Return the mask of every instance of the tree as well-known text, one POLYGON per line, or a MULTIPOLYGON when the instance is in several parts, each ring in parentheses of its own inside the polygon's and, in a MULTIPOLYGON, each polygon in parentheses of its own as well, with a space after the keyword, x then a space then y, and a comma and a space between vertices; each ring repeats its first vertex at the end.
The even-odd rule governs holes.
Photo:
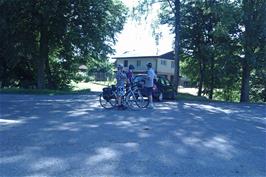
POLYGON ((181 46, 184 59, 189 59, 191 65, 184 65, 190 68, 186 70, 186 76, 191 74, 187 73, 193 70, 196 69, 199 70, 193 73, 197 75, 191 75, 192 77, 197 77, 196 80, 198 87, 198 96, 202 95, 203 86, 205 78, 205 73, 207 61, 207 56, 206 58, 207 51, 205 34, 206 30, 205 29, 205 23, 203 5, 202 1, 188 1, 182 4, 182 8, 181 13, 182 13, 181 28, 182 28, 181 33, 181 46), (197 61, 193 61, 194 58, 197 61), (199 65, 196 68, 195 65, 199 65))
MULTIPOLYGON (((178 92, 180 65, 180 61, 179 56, 180 52, 180 0, 140 0, 137 9, 138 13, 139 12, 142 14, 146 14, 149 12, 149 8, 151 8, 153 4, 160 3, 162 11, 160 12, 163 14, 157 14, 160 16, 165 16, 166 14, 175 22, 169 25, 172 25, 175 37, 174 44, 174 58, 175 62, 174 75, 174 86, 178 92)), ((135 17, 138 18, 138 16, 135 17)))
MULTIPOLYGON (((175 43, 174 50, 175 57, 174 78, 174 86, 178 92, 179 79, 180 67, 180 61, 179 57, 180 45, 179 46, 180 40, 180 0, 175 0, 174 3, 174 11, 175 23, 174 27, 175 35, 175 40, 174 45, 175 43)), ((169 4, 171 4, 170 0, 169 2, 168 0, 169 4)))
POLYGON ((35 67, 34 57, 37 52, 37 49, 35 41, 36 35, 33 31, 34 25, 31 17, 26 17, 27 15, 25 11, 21 10, 21 6, 28 6, 28 3, 24 1, 0 1, 0 36, 1 40, 0 47, 0 60, 1 64, 0 71, 0 76, 2 83, 1 87, 27 85, 25 82, 30 83, 28 86, 30 87, 33 85, 32 80, 34 80, 35 76, 33 71, 35 67))
POLYGON ((256 24, 255 22, 256 27, 254 27, 256 30, 256 35, 253 35, 253 40, 257 41, 254 43, 256 47, 254 52, 255 58, 252 63, 253 68, 255 68, 251 71, 250 80, 250 101, 256 102, 261 101, 266 102, 266 10, 265 12, 266 4, 266 0, 261 0, 263 1, 258 1, 255 9, 254 16, 255 14, 256 24))
MULTIPOLYGON (((85 63, 92 58, 100 60, 106 60, 108 54, 114 52, 112 47, 116 40, 116 34, 122 30, 126 17, 126 8, 119 0, 105 0, 101 1, 93 0, 85 0, 81 1, 69 0, 48 0, 38 1, 32 0, 28 1, 24 0, 2 0, 0 3, 1 14, 0 21, 1 25, 0 32, 0 36, 4 38, 9 38, 0 47, 0 51, 5 51, 1 56, 3 65, 8 65, 7 69, 1 67, 1 78, 3 78, 9 73, 16 73, 11 69, 21 61, 20 58, 29 61, 32 72, 32 80, 37 81, 37 87, 41 89, 46 87, 53 88, 61 88, 67 86, 71 79, 75 79, 75 76, 78 69, 78 65, 85 63), (14 60, 13 65, 8 63, 14 60)), ((21 79, 17 77, 13 81, 9 78, 12 83, 20 83, 21 79)), ((4 86, 11 85, 5 81, 4 86)))
MULTIPOLYGON (((265 34, 266 28, 266 0, 253 1, 249 0, 243 1, 215 0, 187 0, 185 1, 180 1, 180 44, 181 70, 182 74, 189 76, 193 83, 197 83, 198 87, 198 95, 206 94, 210 99, 217 98, 232 101, 247 101, 250 94, 251 101, 266 101, 266 74, 265 70, 266 62, 265 58, 266 54, 266 40, 265 34)), ((143 0, 140 6, 142 11, 148 11, 148 7, 155 3, 161 3, 160 20, 161 24, 169 24, 172 28, 172 32, 175 33, 177 19, 175 13, 176 1, 169 1, 143 0)))
POLYGON ((241 47, 240 42, 241 30, 239 26, 241 19, 239 18, 241 10, 237 2, 219 1, 214 0, 210 1, 205 0, 199 1, 192 0, 190 1, 186 1, 181 4, 181 40, 182 62, 182 73, 189 76, 192 81, 198 83, 198 95, 207 94, 211 100, 212 99, 217 89, 224 92, 224 99, 232 99, 228 95, 238 89, 239 69, 239 61, 241 53, 241 47))
MULTIPOLYGON (((255 67, 255 65, 260 65, 265 66, 265 38, 265 16, 266 0, 251 1, 253 0, 243 0, 243 24, 245 28, 243 45, 244 45, 245 56, 242 61, 242 78, 241 91, 241 95, 240 102, 249 102, 250 82, 250 75, 252 71, 255 67), (260 64, 259 60, 260 56, 262 59, 260 64), (264 56, 260 54, 264 52, 264 56), (263 60, 264 57, 264 62, 263 60)), ((263 76, 265 74, 262 74, 262 78, 263 76)))

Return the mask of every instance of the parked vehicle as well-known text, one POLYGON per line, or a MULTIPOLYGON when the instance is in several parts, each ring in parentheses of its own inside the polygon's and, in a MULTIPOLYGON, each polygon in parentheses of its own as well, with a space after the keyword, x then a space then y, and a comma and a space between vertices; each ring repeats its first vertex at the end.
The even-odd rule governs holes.
MULTIPOLYGON (((158 76, 158 80, 156 80, 154 81, 154 85, 155 85, 153 89, 153 96, 156 100, 161 101, 165 99, 175 99, 176 97, 176 92, 173 86, 170 81, 166 78, 162 76, 158 76)), ((135 76, 133 81, 136 83, 137 83, 143 87, 144 87, 145 81, 145 75, 138 75, 136 76, 135 76)), ((142 94, 145 95, 145 93, 142 94)))

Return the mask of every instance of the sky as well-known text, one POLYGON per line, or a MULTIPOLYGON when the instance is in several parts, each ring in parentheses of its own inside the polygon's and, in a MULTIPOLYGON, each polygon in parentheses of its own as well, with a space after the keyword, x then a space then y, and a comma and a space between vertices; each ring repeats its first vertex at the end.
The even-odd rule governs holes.
MULTIPOLYGON (((115 46, 116 53, 115 56, 118 56, 128 51, 136 51, 137 53, 150 54, 156 54, 156 53, 160 54, 166 52, 168 52, 172 50, 173 35, 170 34, 170 31, 168 26, 161 26, 158 30, 162 33, 162 37, 159 42, 159 45, 157 46, 154 38, 152 34, 152 30, 151 25, 152 21, 157 17, 159 7, 154 7, 152 11, 146 20, 142 20, 140 23, 134 20, 129 17, 126 23, 125 23, 123 31, 119 34, 117 36, 117 40, 118 40, 115 46)), ((131 9, 133 6, 137 4, 138 0, 122 0, 123 3, 131 9)))

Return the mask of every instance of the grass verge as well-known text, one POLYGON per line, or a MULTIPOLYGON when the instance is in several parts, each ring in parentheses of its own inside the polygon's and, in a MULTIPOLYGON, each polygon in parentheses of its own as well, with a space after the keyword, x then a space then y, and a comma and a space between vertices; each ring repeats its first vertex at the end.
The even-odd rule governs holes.
POLYGON ((2 88, 4 89, 0 89, 0 93, 11 94, 37 94, 53 95, 57 95, 74 94, 85 94, 90 92, 90 89, 74 90, 59 90, 41 89, 42 90, 34 89, 30 89, 12 88, 2 88))
POLYGON ((115 81, 95 81, 91 83, 95 84, 105 86, 115 85, 115 81))
POLYGON ((207 97, 200 96, 196 96, 191 94, 185 93, 179 93, 178 92, 177 97, 176 99, 178 100, 193 101, 211 101, 206 98, 207 97))

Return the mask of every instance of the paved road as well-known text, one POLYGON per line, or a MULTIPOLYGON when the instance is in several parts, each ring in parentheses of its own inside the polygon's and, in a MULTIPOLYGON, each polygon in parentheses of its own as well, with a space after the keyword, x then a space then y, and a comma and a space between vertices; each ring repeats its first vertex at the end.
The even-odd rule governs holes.
POLYGON ((8 177, 21 176, 55 176, 66 177, 71 176, 80 177, 86 176, 90 177, 135 176, 155 177, 186 176, 196 177, 201 176, 223 176, 230 177, 245 176, 249 177, 266 176, 266 105, 258 105, 190 102, 170 102, 158 103, 156 110, 127 111, 105 110, 99 107, 96 95, 41 96, 19 95, 0 95, 1 100, 0 129, 0 176, 8 177))

